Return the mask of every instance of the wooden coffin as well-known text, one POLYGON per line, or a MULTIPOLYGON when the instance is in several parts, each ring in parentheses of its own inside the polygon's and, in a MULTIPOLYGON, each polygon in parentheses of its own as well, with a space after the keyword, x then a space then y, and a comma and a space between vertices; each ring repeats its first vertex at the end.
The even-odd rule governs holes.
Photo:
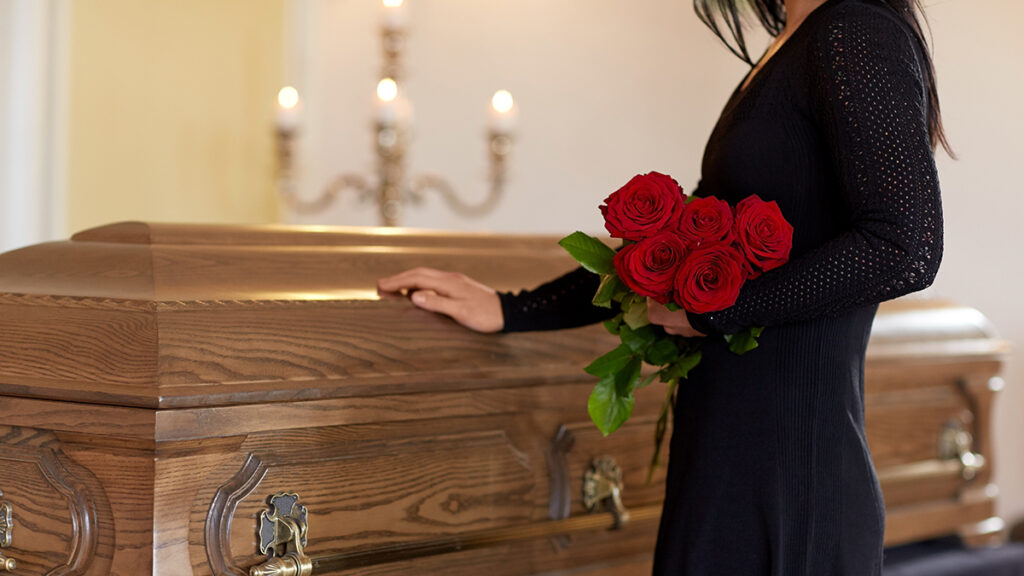
MULTIPOLYGON (((541 333, 482 336, 374 289, 376 278, 416 265, 460 270, 501 290, 536 285, 574 266, 552 238, 435 233, 411 230, 188 226, 126 223, 86 231, 65 242, 44 244, 0 255, 0 555, 17 563, 15 575, 55 575, 436 574, 649 574, 665 477, 645 482, 653 431, 664 388, 654 385, 640 392, 635 415, 623 429, 604 439, 588 420, 585 403, 593 382, 580 369, 615 343, 600 327, 541 333)), ((907 302, 884 308, 868 365, 868 430, 889 505, 889 543, 960 531, 987 534, 999 531, 994 517, 989 426, 991 399, 1005 348, 976 311, 936 302, 907 302)))
POLYGON ((1005 538, 1004 522, 994 513, 998 490, 992 482, 993 456, 992 418, 994 394, 1003 388, 1004 382, 1000 376, 1009 346, 997 337, 989 321, 977 310, 948 302, 910 297, 883 304, 874 323, 867 356, 865 393, 866 433, 886 501, 886 545, 896 545, 955 533, 976 544, 995 543, 1005 538))

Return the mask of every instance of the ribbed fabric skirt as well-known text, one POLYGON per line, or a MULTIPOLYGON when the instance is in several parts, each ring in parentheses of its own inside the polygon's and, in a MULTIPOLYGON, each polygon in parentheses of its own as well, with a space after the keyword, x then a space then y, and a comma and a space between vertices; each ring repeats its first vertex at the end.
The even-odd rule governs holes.
POLYGON ((654 573, 659 576, 874 576, 881 573, 884 506, 864 435, 863 398, 865 350, 877 306, 870 305, 839 317, 768 328, 759 348, 741 357, 730 353, 720 338, 708 339, 700 366, 680 383, 674 419, 665 502, 657 546, 654 573))

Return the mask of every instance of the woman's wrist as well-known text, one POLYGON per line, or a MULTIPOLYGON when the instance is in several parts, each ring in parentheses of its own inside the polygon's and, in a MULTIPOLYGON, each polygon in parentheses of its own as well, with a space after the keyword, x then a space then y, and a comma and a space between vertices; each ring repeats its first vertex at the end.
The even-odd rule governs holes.
POLYGON ((707 314, 696 314, 686 310, 687 319, 693 329, 703 334, 708 335, 713 334, 715 331, 711 325, 707 314))
POLYGON ((515 305, 515 295, 510 292, 497 291, 496 293, 499 299, 502 318, 502 327, 498 332, 505 333, 516 331, 515 326, 509 323, 510 319, 514 321, 515 315, 512 309, 515 305))

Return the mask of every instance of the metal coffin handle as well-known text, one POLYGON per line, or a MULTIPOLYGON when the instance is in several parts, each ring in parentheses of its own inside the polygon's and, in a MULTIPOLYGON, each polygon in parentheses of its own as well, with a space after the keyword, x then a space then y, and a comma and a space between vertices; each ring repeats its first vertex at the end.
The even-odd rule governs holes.
POLYGON ((298 503, 299 497, 296 493, 280 493, 268 499, 272 510, 262 512, 259 527, 260 552, 272 556, 265 562, 249 570, 250 576, 311 576, 313 572, 312 560, 304 552, 307 528, 307 509, 298 503))
POLYGON ((621 469, 613 458, 606 456, 594 460, 583 478, 583 502, 591 512, 600 512, 603 507, 611 514, 593 514, 553 520, 539 524, 516 525, 485 529, 379 549, 354 551, 310 558, 305 553, 307 526, 307 509, 298 503, 299 497, 294 493, 279 493, 269 499, 271 509, 262 512, 257 530, 260 552, 269 556, 264 563, 249 569, 249 576, 308 576, 419 558, 429 556, 489 547, 501 543, 530 541, 597 530, 623 528, 632 519, 636 523, 656 522, 662 512, 660 504, 639 507, 630 512, 623 505, 621 495, 623 486, 621 469))
MULTIPOLYGON (((0 549, 12 547, 13 539, 13 508, 8 502, 0 501, 0 549)), ((0 572, 13 572, 17 567, 17 562, 12 558, 5 557, 0 551, 0 572)), ((0 491, 0 498, 4 497, 2 491, 0 491)))
POLYGON ((985 457, 978 453, 973 451, 973 437, 959 420, 951 420, 944 427, 940 437, 939 453, 941 458, 948 460, 959 460, 962 478, 966 481, 974 479, 979 471, 985 467, 986 463, 985 457))
POLYGON ((590 512, 596 512, 602 504, 612 513, 614 520, 614 528, 621 528, 627 525, 630 519, 630 513, 625 507, 622 501, 621 494, 624 485, 622 477, 622 471, 613 457, 609 456, 603 456, 593 461, 583 477, 583 503, 590 512))

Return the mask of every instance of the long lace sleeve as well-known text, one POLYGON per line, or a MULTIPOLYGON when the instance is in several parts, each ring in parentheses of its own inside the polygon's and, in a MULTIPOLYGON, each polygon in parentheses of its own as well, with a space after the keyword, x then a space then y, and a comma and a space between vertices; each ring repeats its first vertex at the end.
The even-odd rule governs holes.
POLYGON ((499 292, 504 318, 504 326, 502 332, 517 332, 561 329, 583 326, 610 319, 619 312, 616 308, 611 309, 594 306, 591 302, 598 288, 600 277, 580 267, 532 290, 523 290, 516 294, 505 292, 499 292))
POLYGON ((851 213, 850 227, 823 245, 745 285, 735 305, 724 311, 693 317, 694 324, 727 334, 749 326, 766 326, 843 313, 854 308, 890 299, 928 287, 935 277, 943 252, 942 220, 940 192, 927 123, 927 99, 917 45, 898 18, 877 7, 857 5, 821 28, 812 42, 808 70, 811 87, 812 114, 827 141, 832 162, 851 213))

